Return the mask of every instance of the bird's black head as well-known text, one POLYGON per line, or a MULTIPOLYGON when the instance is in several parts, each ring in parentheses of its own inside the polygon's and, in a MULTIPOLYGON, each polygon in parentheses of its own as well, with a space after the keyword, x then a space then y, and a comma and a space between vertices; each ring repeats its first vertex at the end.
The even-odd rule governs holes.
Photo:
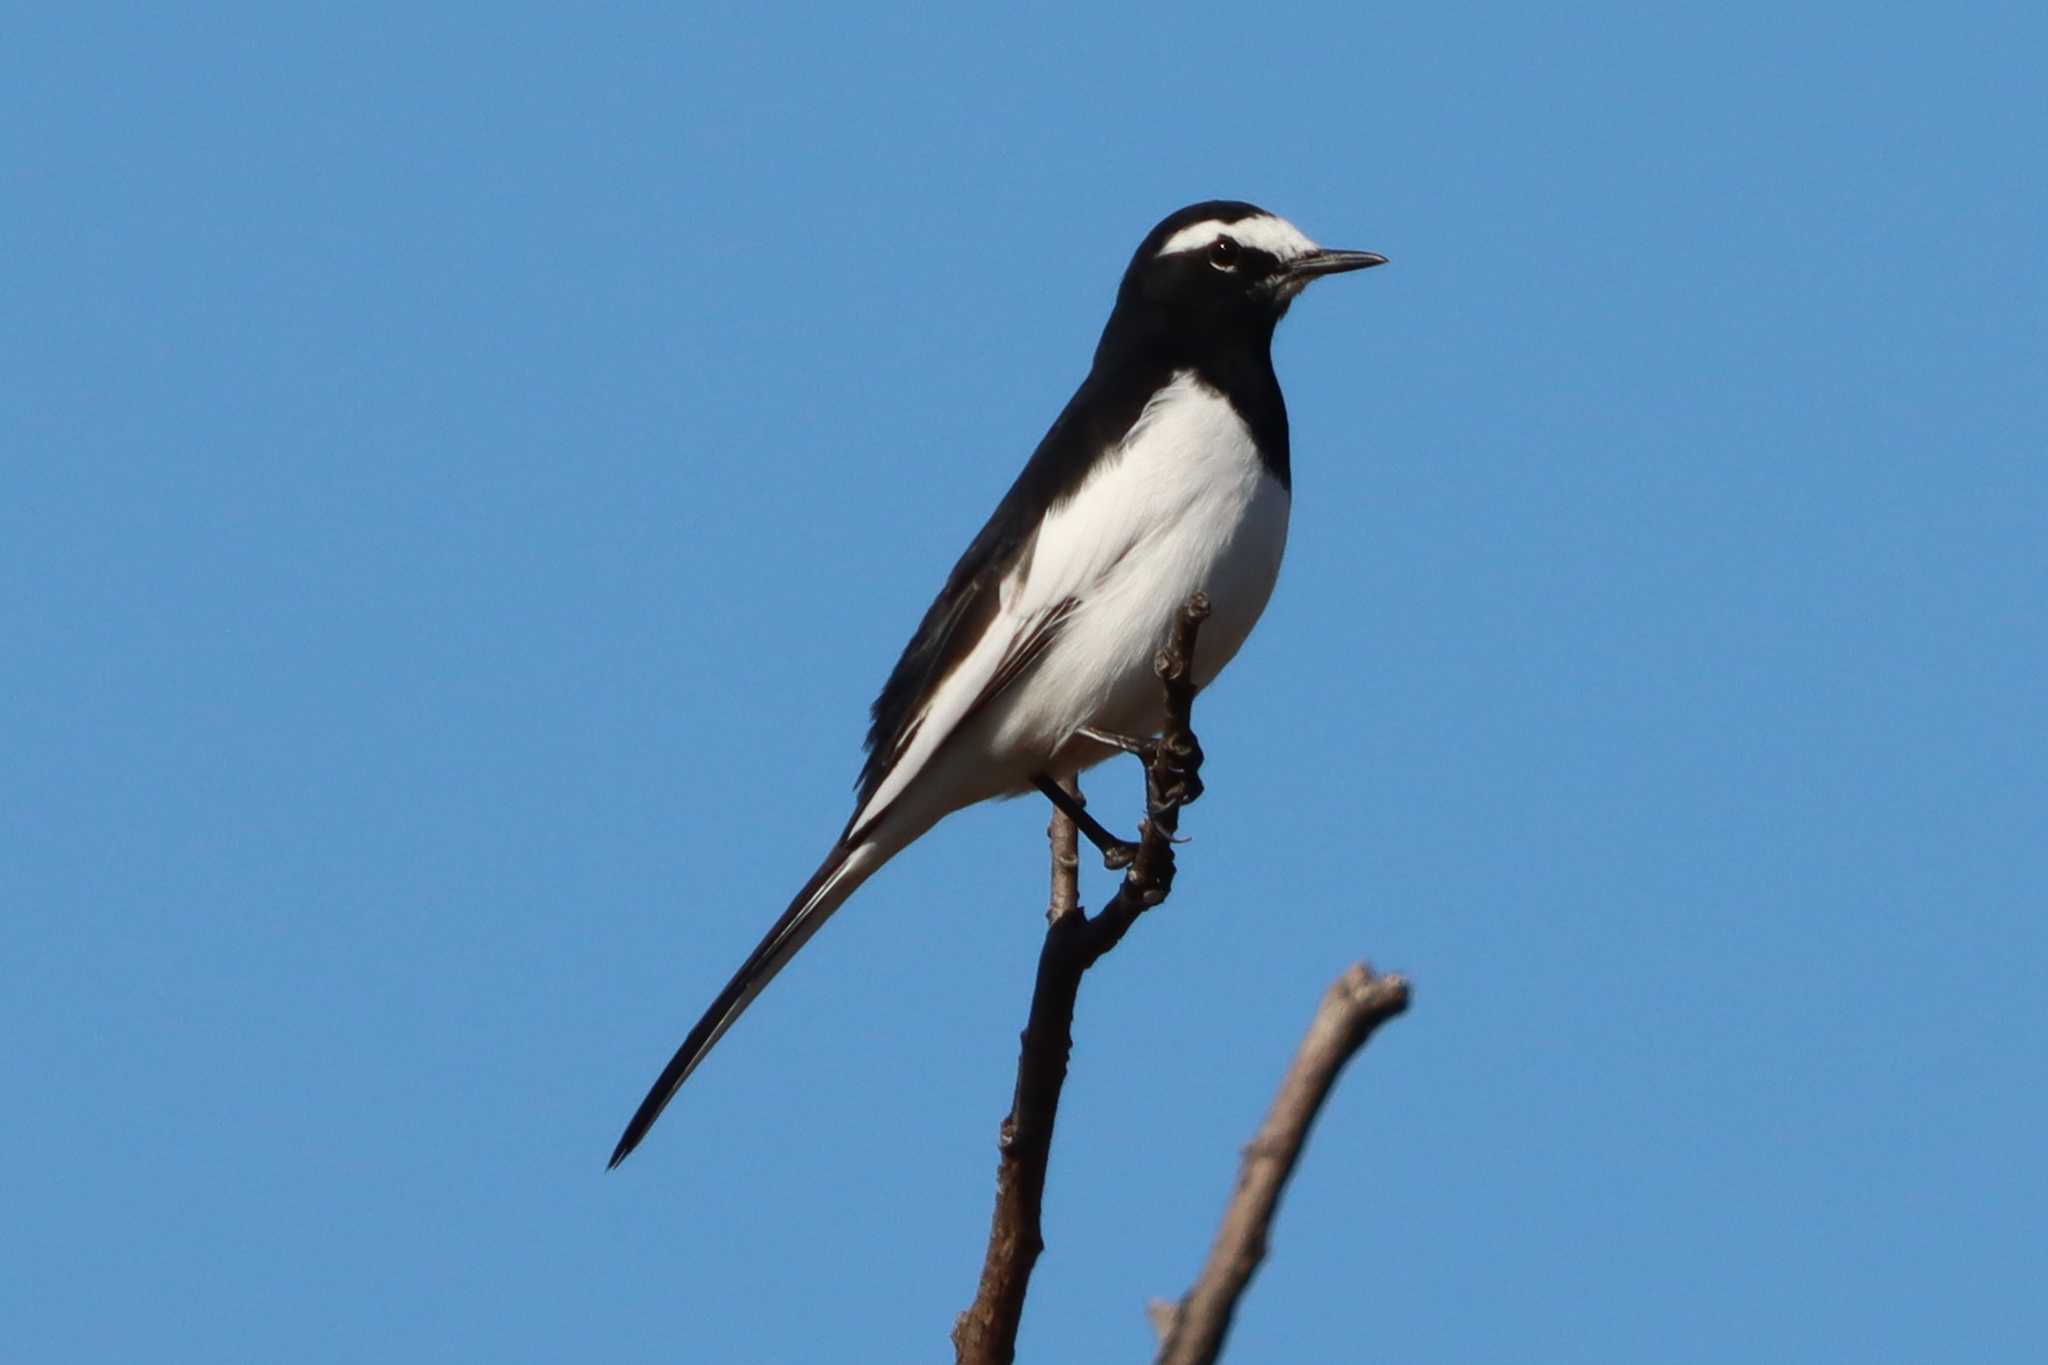
POLYGON ((1142 316, 1173 331, 1265 342, 1293 299, 1317 277, 1384 264, 1385 258, 1375 253, 1323 249, 1288 222, 1249 203, 1219 200, 1194 204, 1167 217, 1148 234, 1131 261, 1119 290, 1117 312, 1142 316))

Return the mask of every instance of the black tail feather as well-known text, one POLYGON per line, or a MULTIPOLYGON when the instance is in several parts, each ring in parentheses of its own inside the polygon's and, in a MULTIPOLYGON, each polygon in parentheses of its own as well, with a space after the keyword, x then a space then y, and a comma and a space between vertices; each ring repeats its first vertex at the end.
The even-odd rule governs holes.
POLYGON ((816 909, 813 902, 829 880, 840 871, 857 846, 842 842, 833 850, 697 1022, 646 1095, 626 1127, 606 1167, 615 1169, 640 1143, 697 1064, 756 994, 820 925, 811 921, 816 909))

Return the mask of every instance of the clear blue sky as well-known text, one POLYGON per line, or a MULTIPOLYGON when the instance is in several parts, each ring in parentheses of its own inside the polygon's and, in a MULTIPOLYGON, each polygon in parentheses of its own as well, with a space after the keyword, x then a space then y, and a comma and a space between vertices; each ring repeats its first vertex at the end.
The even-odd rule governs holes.
MULTIPOLYGON (((0 741, 4 741, 0 1323, 17 1361, 936 1360, 973 1283, 1044 896, 1043 809, 1027 801, 960 816, 873 881, 725 1043, 625 1169, 603 1160, 650 1077, 846 818, 865 707, 939 580, 1079 378, 1127 254, 1157 217, 1194 198, 1247 197, 1391 266, 1312 290, 1276 346, 1293 415, 1298 502, 1287 572, 1259 634, 1198 712, 1212 794, 1188 815, 1180 892, 1089 979, 1023 1350, 1036 1362, 1143 1358, 1145 1298, 1184 1289, 1281 1067, 1326 982, 1359 956, 1413 975, 1418 1001, 1347 1077, 1319 1127, 1235 1336, 1237 1361, 2024 1360, 2043 1337, 2048 939, 2048 370, 2042 18, 2033 6, 1495 6, 1040 8, 1026 17, 932 18, 921 9, 294 6, 17 9, 1 56, 0 741)), ((1137 785, 1121 768, 1092 782, 1099 809, 1127 820, 1137 785)))

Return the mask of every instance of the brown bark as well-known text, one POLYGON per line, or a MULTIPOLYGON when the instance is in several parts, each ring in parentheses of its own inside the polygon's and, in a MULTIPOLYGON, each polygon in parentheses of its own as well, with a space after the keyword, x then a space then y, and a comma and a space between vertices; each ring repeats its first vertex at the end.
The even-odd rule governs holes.
POLYGON ((1006 1365, 1014 1359, 1015 1341, 1032 1270, 1043 1247, 1040 1210, 1054 1126, 1072 1045, 1071 1022, 1083 974, 1120 941, 1141 913, 1167 899, 1174 874, 1173 843, 1181 807, 1199 795, 1200 750, 1189 728, 1194 689, 1187 672, 1201 624, 1210 611, 1206 597, 1197 593, 1181 611, 1168 644, 1154 663, 1168 700, 1168 723, 1146 754, 1147 810, 1136 854, 1115 897, 1092 918, 1081 907, 1061 861, 1063 836, 1068 857, 1074 856, 1070 821, 1054 818, 1054 899, 1021 1045, 1012 1109, 1000 1127, 996 1203, 977 1296, 955 1324, 953 1339, 958 1365, 1006 1365))
POLYGON ((1326 993, 1263 1125, 1244 1153, 1236 1187, 1207 1262, 1195 1284, 1177 1306, 1153 1305, 1153 1321, 1162 1338, 1158 1365, 1209 1365, 1218 1358, 1237 1304, 1264 1256, 1281 1194, 1298 1161, 1311 1126, 1346 1062, 1358 1052, 1379 1025, 1404 1012, 1410 1000, 1409 984, 1398 975, 1375 976, 1365 963, 1351 967, 1326 993))

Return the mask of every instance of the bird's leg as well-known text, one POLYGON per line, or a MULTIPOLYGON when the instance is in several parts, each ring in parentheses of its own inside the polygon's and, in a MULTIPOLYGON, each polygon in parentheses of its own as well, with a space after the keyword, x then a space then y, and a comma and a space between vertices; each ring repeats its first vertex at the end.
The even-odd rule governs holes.
POLYGON ((1134 860, 1138 847, 1136 842, 1119 839, 1086 812, 1084 800, 1076 794, 1070 793, 1048 776, 1038 775, 1033 780, 1035 785, 1061 813, 1067 816, 1081 833, 1101 852, 1106 867, 1112 870, 1124 869, 1134 860))
POLYGON ((1108 731, 1084 724, 1075 728, 1075 733, 1079 736, 1136 757, 1149 763, 1156 747, 1156 740, 1136 737, 1108 731))
POLYGON ((1205 791, 1198 771, 1204 760, 1204 754, 1194 734, 1187 730, 1172 731, 1157 738, 1136 738, 1083 725, 1076 730, 1078 735, 1139 758, 1147 768, 1148 790, 1159 802, 1179 807, 1194 803, 1205 791), (1163 778, 1152 791, 1156 778, 1163 778))

